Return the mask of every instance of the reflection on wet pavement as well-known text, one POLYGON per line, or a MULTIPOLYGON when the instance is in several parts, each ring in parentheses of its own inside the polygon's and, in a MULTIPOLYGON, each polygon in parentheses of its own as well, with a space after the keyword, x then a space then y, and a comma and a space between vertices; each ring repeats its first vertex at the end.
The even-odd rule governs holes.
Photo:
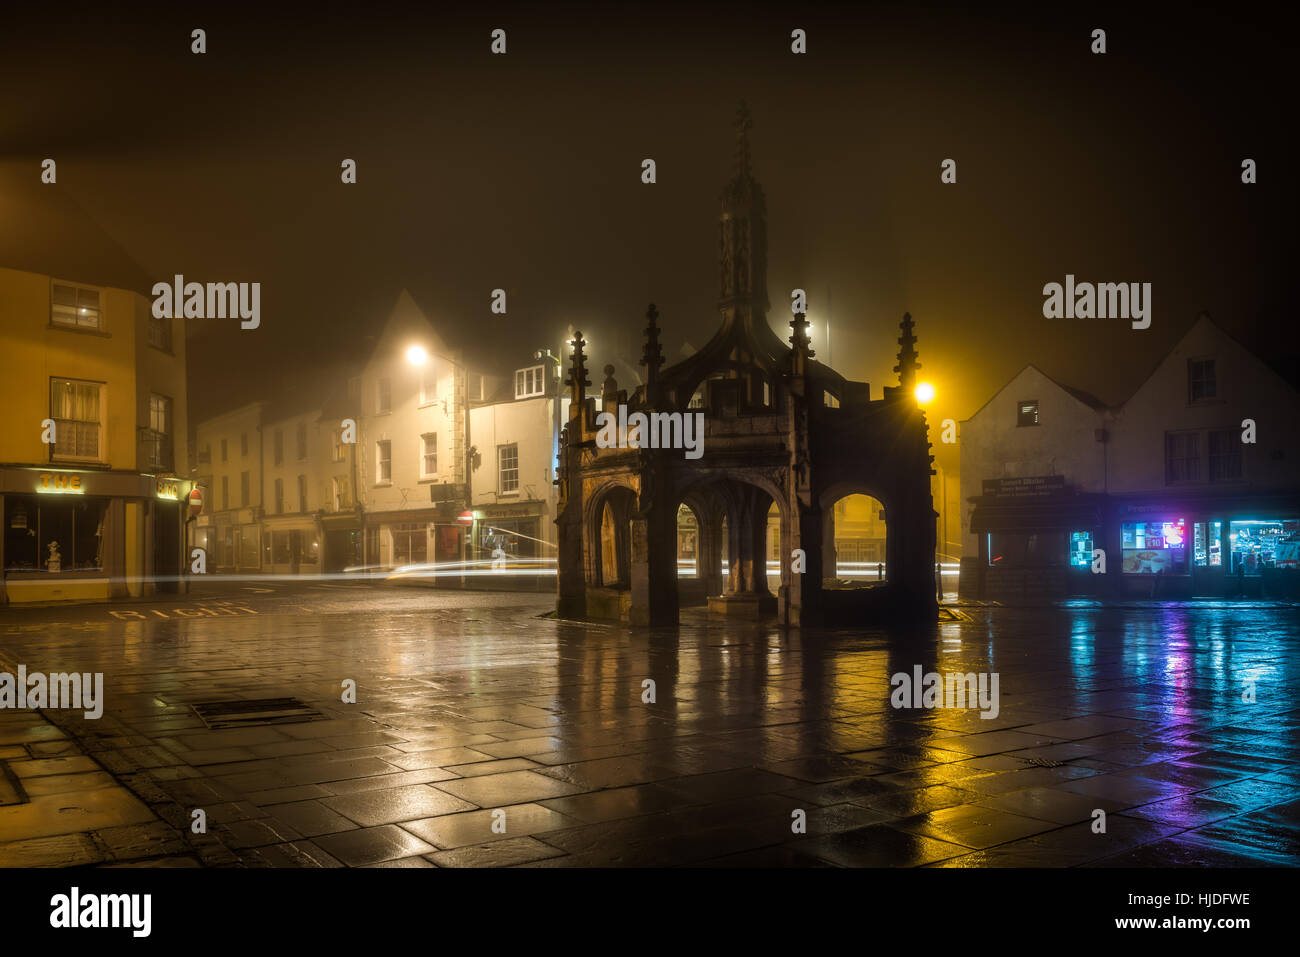
POLYGON ((315 590, 247 616, 93 621, 67 628, 26 615, 0 624, 0 649, 32 670, 105 672, 105 718, 89 722, 76 713, 0 714, 0 757, 27 787, 27 805, 0 804, 0 865, 110 862, 271 866, 1239 866, 1290 866, 1297 862, 1300 608, 1248 604, 975 608, 927 633, 781 631, 773 627, 691 618, 678 630, 653 631, 548 620, 545 595, 315 590), (893 707, 891 677, 927 673, 999 675, 997 717, 982 717, 980 707, 893 707), (316 722, 208 730, 189 707, 200 701, 295 697, 326 715, 316 722), (47 829, 30 807, 72 798, 98 816, 73 829, 47 829), (211 833, 194 836, 188 826, 194 808, 204 810, 211 833), (10 826, 5 815, 26 805, 28 821, 10 826), (342 703, 341 688, 355 680, 357 704, 342 703), (44 757, 29 744, 68 745, 44 757), (644 701, 646 679, 654 681, 654 703, 644 701))

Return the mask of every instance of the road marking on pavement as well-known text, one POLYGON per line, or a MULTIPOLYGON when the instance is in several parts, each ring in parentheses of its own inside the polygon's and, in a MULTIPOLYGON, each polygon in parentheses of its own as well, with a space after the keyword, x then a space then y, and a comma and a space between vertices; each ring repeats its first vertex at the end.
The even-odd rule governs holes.
MULTIPOLYGON (((149 609, 152 614, 165 620, 172 617, 189 618, 218 617, 238 616, 242 614, 257 615, 257 611, 242 605, 236 605, 230 602, 207 602, 192 608, 173 608, 169 613, 156 609, 149 609)), ((149 620, 148 616, 139 611, 130 610, 126 611, 110 610, 109 614, 119 620, 149 620)))

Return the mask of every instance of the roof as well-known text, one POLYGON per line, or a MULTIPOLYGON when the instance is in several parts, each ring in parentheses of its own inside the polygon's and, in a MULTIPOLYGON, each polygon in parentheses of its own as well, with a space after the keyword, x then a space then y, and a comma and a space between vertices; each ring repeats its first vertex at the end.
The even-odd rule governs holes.
POLYGON ((1107 404, 1090 393, 1080 389, 1066 385, 1049 375, 1032 363, 1028 363, 1019 370, 1005 383, 996 390, 977 410, 969 415, 964 421, 968 422, 974 419, 1011 385, 1027 371, 1032 369, 1036 373, 1078 401, 1096 411, 1103 411, 1108 408, 1107 404))
POLYGON ((76 201, 72 189, 60 181, 50 184, 41 183, 41 167, 33 160, 0 162, 0 221, 6 225, 0 232, 0 265, 70 281, 128 290, 152 298, 152 285, 161 278, 152 275, 76 201))

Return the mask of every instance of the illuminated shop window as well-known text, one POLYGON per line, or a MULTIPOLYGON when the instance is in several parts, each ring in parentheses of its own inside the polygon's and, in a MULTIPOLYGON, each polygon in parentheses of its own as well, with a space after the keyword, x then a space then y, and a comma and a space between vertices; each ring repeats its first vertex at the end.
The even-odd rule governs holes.
POLYGON ((1300 569, 1300 519, 1244 519, 1230 522, 1229 546, 1232 574, 1259 575, 1265 569, 1300 569))
POLYGON ((1194 524, 1193 564, 1198 567, 1216 567, 1222 565, 1222 522, 1217 521, 1208 523, 1202 522, 1194 524))
POLYGON ((1088 531, 1076 531, 1071 533, 1070 546, 1070 565, 1076 567, 1090 567, 1093 560, 1093 542, 1092 533, 1088 531))
POLYGON ((1121 528, 1123 573, 1128 574, 1186 574, 1188 566, 1188 547, 1185 519, 1179 519, 1132 523, 1124 523, 1121 528))

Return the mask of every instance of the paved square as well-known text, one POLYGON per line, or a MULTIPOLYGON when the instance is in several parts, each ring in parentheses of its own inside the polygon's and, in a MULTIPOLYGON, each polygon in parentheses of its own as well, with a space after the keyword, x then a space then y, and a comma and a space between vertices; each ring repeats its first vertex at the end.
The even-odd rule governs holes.
POLYGON ((1294 866, 1300 857, 1300 608, 1276 603, 1078 605, 1033 609, 968 607, 930 633, 794 631, 686 614, 680 630, 654 631, 549 619, 549 596, 332 583, 275 584, 240 600, 240 614, 206 614, 229 600, 197 594, 146 604, 9 610, 0 626, 0 660, 36 671, 104 671, 107 706, 100 721, 72 711, 0 712, 0 865, 521 866, 1294 866), (1000 675, 997 716, 985 719, 978 708, 892 706, 890 678, 922 672, 1000 675), (208 730, 192 709, 194 703, 294 697, 323 714, 319 721, 208 730), (356 683, 356 704, 342 701, 347 681, 356 683), (202 810, 208 833, 189 827, 202 810))

